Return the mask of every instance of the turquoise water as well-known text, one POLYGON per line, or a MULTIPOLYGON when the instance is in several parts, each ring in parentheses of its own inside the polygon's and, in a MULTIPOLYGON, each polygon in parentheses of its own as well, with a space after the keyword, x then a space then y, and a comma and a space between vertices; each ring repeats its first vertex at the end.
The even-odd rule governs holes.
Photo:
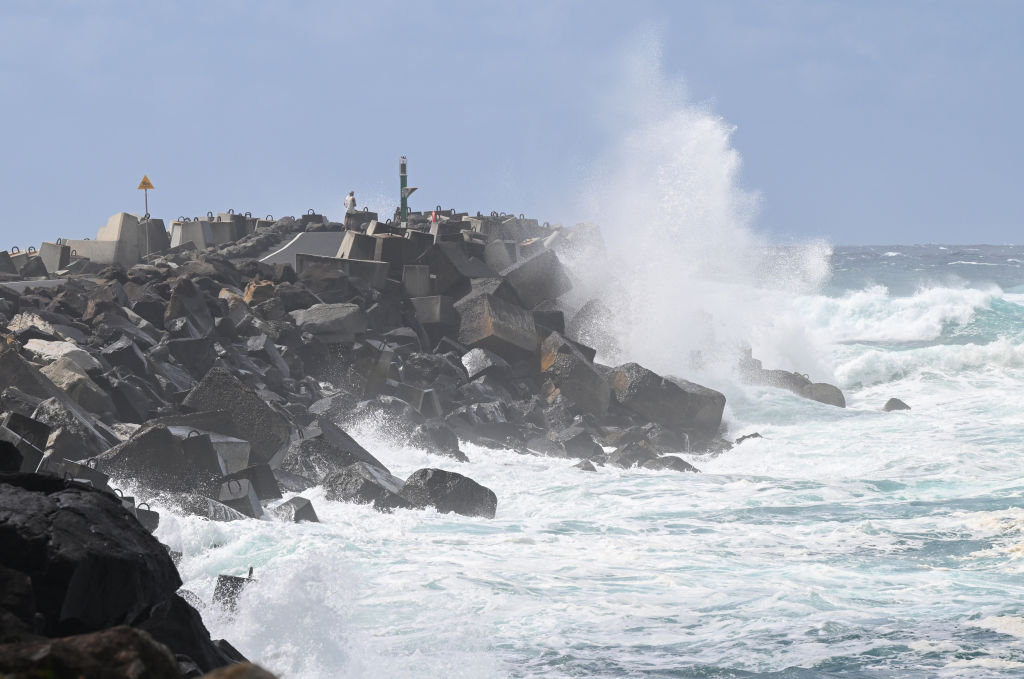
POLYGON ((572 462, 466 447, 471 463, 459 464, 404 447, 368 426, 355 435, 401 477, 422 466, 442 466, 469 475, 498 493, 498 515, 491 521, 418 511, 382 515, 366 507, 327 502, 318 490, 310 494, 323 524, 217 523, 166 515, 157 536, 185 554, 181 570, 187 587, 209 602, 217 573, 241 574, 254 565, 259 581, 245 592, 235 619, 212 607, 202 613, 213 634, 229 639, 250 657, 289 677, 1013 677, 1024 675, 1024 495, 1021 467, 1024 424, 1024 247, 918 247, 838 248, 831 258, 832 276, 819 293, 764 294, 775 306, 771 322, 755 332, 754 353, 842 387, 849 407, 842 410, 799 399, 785 391, 744 386, 720 366, 689 376, 726 392, 728 437, 757 431, 763 435, 717 457, 686 455, 702 475, 603 468, 591 475, 572 468, 572 462), (880 407, 894 395, 913 406, 910 412, 883 413, 880 407))

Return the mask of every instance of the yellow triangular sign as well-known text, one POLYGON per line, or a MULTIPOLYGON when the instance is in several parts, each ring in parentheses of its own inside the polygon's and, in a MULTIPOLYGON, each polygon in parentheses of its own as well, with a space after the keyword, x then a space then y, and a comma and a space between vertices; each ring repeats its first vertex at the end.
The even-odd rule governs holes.
POLYGON ((144 189, 153 189, 155 188, 151 182, 145 174, 138 187, 139 190, 144 189))

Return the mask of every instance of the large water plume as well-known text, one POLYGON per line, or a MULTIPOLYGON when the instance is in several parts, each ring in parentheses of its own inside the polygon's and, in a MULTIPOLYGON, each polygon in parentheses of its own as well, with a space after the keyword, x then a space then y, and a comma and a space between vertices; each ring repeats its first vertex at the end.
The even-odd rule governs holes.
POLYGON ((584 215, 600 226, 608 247, 608 262, 598 267, 590 254, 571 263, 578 280, 576 304, 596 296, 614 310, 618 352, 611 347, 597 347, 608 360, 635 360, 659 371, 683 375, 704 370, 720 376, 728 373, 747 344, 771 366, 818 373, 829 370, 814 359, 815 349, 791 311, 792 294, 816 291, 829 276, 830 247, 823 242, 774 246, 752 228, 760 197, 739 185, 741 157, 730 141, 735 128, 705 106, 691 103, 682 84, 663 75, 657 42, 648 40, 628 58, 621 85, 610 100, 618 140, 601 160, 585 193, 584 215))

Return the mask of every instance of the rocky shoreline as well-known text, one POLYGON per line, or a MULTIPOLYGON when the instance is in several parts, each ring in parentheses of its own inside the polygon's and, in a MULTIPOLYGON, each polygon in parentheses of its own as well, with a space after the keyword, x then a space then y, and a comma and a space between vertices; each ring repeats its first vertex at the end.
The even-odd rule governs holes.
MULTIPOLYGON (((315 213, 273 221, 230 212, 164 224, 119 212, 92 241, 56 241, 25 252, 0 252, 0 564, 4 577, 0 671, 23 677, 40 668, 71 668, 87 676, 197 676, 230 666, 233 676, 260 676, 228 643, 211 641, 198 613, 178 591, 182 584, 167 549, 151 536, 160 515, 112 487, 112 478, 132 481, 166 506, 211 520, 319 520, 303 490, 322 485, 328 500, 370 503, 380 510, 428 508, 488 519, 500 511, 501 488, 490 489, 451 469, 421 469, 402 480, 347 433, 355 424, 372 421, 404 443, 450 459, 453 466, 468 459, 460 443, 575 459, 583 471, 600 465, 697 472, 679 453, 726 450, 723 422, 724 394, 634 363, 607 366, 595 359, 614 342, 610 318, 600 299, 568 304, 576 274, 566 261, 602 267, 605 247, 595 226, 554 227, 520 216, 436 211, 411 214, 406 225, 379 221, 373 212, 350 214, 347 227, 315 213)), ((750 356, 737 358, 747 379, 843 408, 842 392, 791 372, 765 370, 750 356)))

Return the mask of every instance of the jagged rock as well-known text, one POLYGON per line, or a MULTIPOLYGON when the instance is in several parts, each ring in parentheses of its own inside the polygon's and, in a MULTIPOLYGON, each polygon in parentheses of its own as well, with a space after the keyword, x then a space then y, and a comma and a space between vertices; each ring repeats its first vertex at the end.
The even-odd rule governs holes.
POLYGON ((763 436, 759 432, 755 432, 750 434, 740 436, 735 442, 737 445, 748 439, 763 438, 763 436))
POLYGON ((130 337, 122 335, 119 339, 103 348, 101 354, 112 366, 120 366, 139 376, 146 376, 149 372, 146 358, 130 337))
POLYGON ((668 380, 635 363, 628 363, 614 369, 610 375, 608 381, 613 390, 617 403, 651 421, 677 431, 693 431, 708 439, 716 434, 720 425, 726 398, 721 393, 684 380, 668 380))
POLYGON ((493 352, 480 348, 475 348, 464 354, 461 359, 469 380, 473 380, 483 375, 494 374, 505 376, 511 373, 511 367, 508 362, 493 352))
POLYGON ((74 343, 65 341, 55 342, 33 339, 25 343, 24 350, 30 354, 34 360, 49 363, 65 357, 73 361, 85 371, 101 371, 101 365, 97 359, 74 343))
POLYGON ((177 318, 186 318, 201 335, 208 335, 213 329, 213 317, 201 292, 189 278, 180 278, 173 286, 170 299, 164 317, 165 324, 177 318))
POLYGON ((910 406, 898 398, 890 398, 883 407, 883 411, 887 412, 903 410, 911 410, 910 406))
POLYGON ((219 669, 205 675, 200 679, 276 679, 276 676, 257 665, 245 662, 219 669))
POLYGON ((42 368, 41 372, 45 375, 58 387, 62 389, 77 403, 88 411, 99 414, 106 412, 113 412, 115 408, 110 396, 95 383, 77 361, 66 355, 42 368))
POLYGON ((228 412, 241 437, 251 444, 251 459, 258 463, 268 463, 290 439, 290 424, 282 414, 270 406, 229 372, 214 366, 184 400, 182 405, 196 411, 223 409, 228 412))
POLYGON ((645 441, 637 441, 622 446, 611 453, 607 459, 607 463, 624 468, 630 468, 636 466, 643 466, 658 459, 658 453, 645 441))
POLYGON ((322 481, 327 500, 368 504, 372 503, 376 509, 384 511, 409 507, 409 503, 399 493, 403 486, 402 481, 381 469, 362 462, 358 462, 330 474, 322 481))
POLYGON ((583 471, 592 472, 596 472, 596 469, 591 461, 585 459, 573 466, 583 471))
POLYGON ((417 508, 434 507, 441 513, 456 513, 468 516, 481 516, 487 518, 495 518, 497 499, 494 492, 469 478, 457 473, 438 469, 422 469, 413 473, 401 488, 400 494, 412 506, 417 508))

